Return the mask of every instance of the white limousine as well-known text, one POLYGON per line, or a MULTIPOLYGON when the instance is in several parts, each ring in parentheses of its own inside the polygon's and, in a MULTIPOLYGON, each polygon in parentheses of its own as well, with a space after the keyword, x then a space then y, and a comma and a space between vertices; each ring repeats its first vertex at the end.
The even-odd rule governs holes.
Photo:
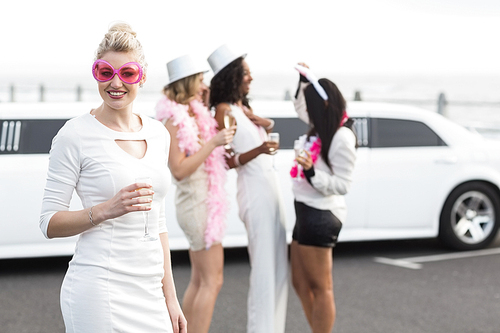
MULTIPOLYGON (((359 145, 353 184, 347 197, 348 218, 339 236, 339 242, 354 241, 422 238, 439 237, 446 245, 459 250, 486 248, 494 239, 499 228, 500 208, 500 142, 488 140, 430 111, 401 105, 360 102, 348 102, 348 114, 354 119, 359 145)), ((86 103, 0 103, 0 258, 10 258, 69 255, 73 253, 76 237, 46 240, 43 236, 38 225, 48 163, 48 154, 52 138, 67 119, 89 111, 94 106, 86 103)), ((275 131, 280 132, 281 146, 275 160, 286 208, 287 226, 289 239, 295 221, 289 171, 294 157, 293 140, 307 131, 307 126, 297 118, 291 102, 277 101, 254 101, 253 106, 257 114, 275 119, 275 131)), ((230 169, 227 186, 231 204, 223 246, 238 247, 247 245, 246 229, 239 219, 235 197, 236 187, 236 172, 230 169)), ((176 222, 173 198, 175 189, 173 184, 166 199, 167 223, 171 248, 175 250, 187 249, 188 243, 176 222)), ((136 103, 134 110, 153 115, 154 103, 136 103)), ((72 201, 70 209, 82 207, 76 194, 72 201)))

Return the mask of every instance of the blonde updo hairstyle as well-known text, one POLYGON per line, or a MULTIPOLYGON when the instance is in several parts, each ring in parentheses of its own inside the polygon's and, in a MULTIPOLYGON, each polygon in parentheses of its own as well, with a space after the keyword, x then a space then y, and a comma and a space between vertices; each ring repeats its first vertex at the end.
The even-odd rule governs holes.
POLYGON ((109 51, 122 52, 126 53, 131 52, 135 54, 137 58, 137 62, 141 65, 144 73, 145 74, 147 70, 147 65, 142 46, 136 36, 137 34, 132 29, 129 24, 122 22, 118 22, 114 24, 113 23, 104 37, 95 53, 95 59, 93 60, 101 59, 104 54, 109 51))
POLYGON ((199 90, 200 82, 200 77, 204 73, 198 73, 173 82, 165 86, 163 92, 167 97, 169 99, 179 104, 187 104, 193 100, 196 96, 199 90))

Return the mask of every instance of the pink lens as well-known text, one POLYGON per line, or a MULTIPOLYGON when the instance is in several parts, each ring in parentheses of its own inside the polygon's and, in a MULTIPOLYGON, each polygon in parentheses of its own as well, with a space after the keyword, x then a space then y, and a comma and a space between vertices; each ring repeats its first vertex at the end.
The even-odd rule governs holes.
POLYGON ((129 84, 133 84, 138 83, 142 79, 143 73, 142 67, 139 63, 135 62, 130 62, 125 64, 118 69, 114 69, 112 65, 101 59, 99 59, 94 62, 92 70, 94 78, 100 82, 105 82, 110 81, 117 73, 121 80, 125 83, 129 84))

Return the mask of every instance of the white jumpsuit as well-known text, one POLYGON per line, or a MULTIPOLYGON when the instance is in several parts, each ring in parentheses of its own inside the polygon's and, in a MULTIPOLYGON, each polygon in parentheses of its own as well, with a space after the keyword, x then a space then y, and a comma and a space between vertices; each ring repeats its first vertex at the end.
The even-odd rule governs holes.
MULTIPOLYGON (((239 207, 239 216, 246 226, 249 244, 248 249, 251 268, 248 301, 248 314, 247 333, 283 333, 285 329, 285 323, 288 289, 288 263, 285 222, 285 215, 277 178, 272 165, 273 156, 262 154, 236 169, 238 174, 237 185, 237 200, 239 207)), ((236 153, 244 153, 257 147, 267 140, 267 134, 263 128, 257 126, 244 114, 242 109, 235 105, 231 105, 231 111, 237 122, 237 129, 231 146, 236 153)))

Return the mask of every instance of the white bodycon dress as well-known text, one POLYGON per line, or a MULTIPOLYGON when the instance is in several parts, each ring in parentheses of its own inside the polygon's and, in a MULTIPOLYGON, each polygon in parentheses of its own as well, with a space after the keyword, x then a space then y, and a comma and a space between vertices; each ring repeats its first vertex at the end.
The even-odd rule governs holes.
MULTIPOLYGON (((163 250, 160 240, 145 242, 138 241, 145 231, 142 212, 133 212, 104 222, 80 234, 75 251, 61 288, 61 308, 67 332, 173 332, 162 289, 163 267, 163 250)), ((167 167, 167 160, 170 137, 161 123, 142 115, 143 128, 137 132, 116 132, 105 126, 88 113, 67 122, 54 139, 51 148, 47 183, 43 200, 40 226, 45 235, 50 218, 58 211, 67 210, 74 189, 78 193, 84 207, 88 208, 112 198, 120 189, 135 182, 135 178, 147 176, 152 178, 155 193, 149 218, 151 234, 158 237, 159 233, 166 232, 164 199, 170 183, 170 173, 167 167), (117 145, 115 140, 147 140, 147 152, 141 160, 128 154, 117 145)))

